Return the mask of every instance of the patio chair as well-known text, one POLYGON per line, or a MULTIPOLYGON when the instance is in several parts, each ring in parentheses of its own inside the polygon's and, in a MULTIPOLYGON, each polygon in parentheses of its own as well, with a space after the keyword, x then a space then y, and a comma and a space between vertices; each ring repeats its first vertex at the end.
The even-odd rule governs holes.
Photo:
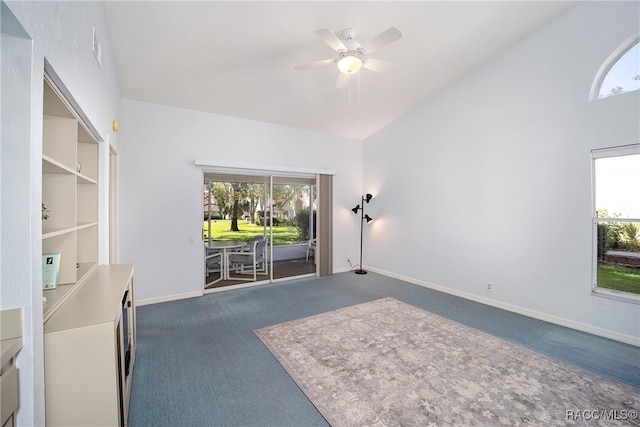
POLYGON ((241 251, 227 252, 227 258, 228 278, 234 280, 257 280, 257 274, 266 275, 268 274, 266 255, 267 238, 258 238, 250 245, 250 249, 246 251, 241 251), (235 272, 236 276, 231 276, 231 271, 235 272), (247 277, 246 274, 251 274, 253 277, 247 277), (243 275, 245 276, 238 276, 238 274, 243 275))
POLYGON ((310 254, 313 253, 314 258, 315 257, 316 245, 316 240, 315 238, 308 241, 308 245, 306 251, 306 261, 308 262, 310 254))
POLYGON ((223 279, 222 253, 219 251, 207 251, 205 258, 205 279, 206 283, 205 287, 217 283, 223 279), (212 281, 207 281, 208 277, 213 274, 215 277, 212 281))

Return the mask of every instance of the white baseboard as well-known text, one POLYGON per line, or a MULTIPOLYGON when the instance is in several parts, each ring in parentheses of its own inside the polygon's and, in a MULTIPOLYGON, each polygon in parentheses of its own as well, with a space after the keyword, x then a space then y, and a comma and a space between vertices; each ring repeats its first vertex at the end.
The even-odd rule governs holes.
POLYGON ((173 301, 190 298, 199 297, 203 295, 203 291, 197 291, 193 292, 180 294, 176 294, 167 296, 137 300, 136 301, 136 305, 139 306, 154 304, 173 301))
POLYGON ((632 335, 624 334, 575 321, 561 317, 525 308, 469 293, 434 284, 428 282, 405 276, 366 266, 366 270, 386 276, 438 291, 470 300, 540 320, 607 338, 636 346, 640 346, 640 338, 632 335))
POLYGON ((206 294, 224 292, 232 290, 242 289, 252 287, 265 285, 271 283, 268 279, 263 280, 259 280, 255 282, 251 281, 237 284, 220 287, 215 288, 207 289, 203 292, 206 294))
MULTIPOLYGON (((463 298, 540 320, 607 338, 640 347, 640 338, 626 334, 622 334, 617 332, 570 320, 562 317, 556 316, 487 298, 409 277, 371 267, 366 266, 366 270, 382 275, 400 280, 420 286, 463 298)), ((194 292, 186 293, 148 299, 136 300, 136 305, 140 306, 203 296, 204 291, 196 291, 194 292)), ((222 291, 242 288, 254 286, 265 283, 255 283, 250 283, 221 288, 217 291, 222 291)), ((334 269, 334 274, 352 271, 349 267, 340 269, 334 269)))

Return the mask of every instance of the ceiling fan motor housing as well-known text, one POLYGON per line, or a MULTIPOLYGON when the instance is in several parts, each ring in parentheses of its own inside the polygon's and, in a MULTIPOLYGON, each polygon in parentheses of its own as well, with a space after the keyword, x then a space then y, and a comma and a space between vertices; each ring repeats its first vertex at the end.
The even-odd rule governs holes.
POLYGON ((344 39, 347 41, 353 40, 353 39, 355 36, 355 31, 351 28, 346 28, 343 32, 342 34, 344 39))
POLYGON ((343 44, 347 49, 342 56, 349 54, 355 56, 360 57, 364 52, 360 47, 360 43, 354 40, 355 35, 355 31, 351 28, 347 28, 342 33, 344 40, 343 44))

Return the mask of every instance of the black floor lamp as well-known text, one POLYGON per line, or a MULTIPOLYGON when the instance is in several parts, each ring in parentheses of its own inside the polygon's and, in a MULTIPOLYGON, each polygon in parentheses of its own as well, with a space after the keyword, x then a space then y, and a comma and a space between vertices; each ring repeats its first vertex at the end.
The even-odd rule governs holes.
POLYGON ((360 249, 360 260, 359 269, 355 270, 355 274, 367 274, 367 271, 363 269, 362 259, 363 245, 363 226, 365 219, 369 223, 374 219, 364 213, 364 203, 369 203, 373 196, 371 194, 367 194, 364 196, 362 196, 362 202, 352 209, 354 214, 358 214, 359 209, 361 212, 361 218, 360 249))

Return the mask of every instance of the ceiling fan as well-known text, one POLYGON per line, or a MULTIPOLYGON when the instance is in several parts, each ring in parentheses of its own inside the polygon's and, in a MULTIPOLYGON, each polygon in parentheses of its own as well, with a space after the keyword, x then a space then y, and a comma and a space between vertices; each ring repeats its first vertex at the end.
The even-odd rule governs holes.
POLYGON ((357 74, 361 68, 379 72, 385 72, 395 68, 398 65, 368 57, 369 54, 403 37, 401 33, 396 27, 392 27, 387 30, 379 34, 369 41, 362 43, 354 40, 355 34, 354 30, 350 28, 345 29, 342 33, 343 41, 335 33, 328 29, 318 29, 315 32, 326 44, 338 53, 337 57, 295 66, 295 70, 303 70, 331 64, 336 64, 339 71, 336 88, 341 88, 346 87, 349 82, 349 76, 353 74, 357 74))

